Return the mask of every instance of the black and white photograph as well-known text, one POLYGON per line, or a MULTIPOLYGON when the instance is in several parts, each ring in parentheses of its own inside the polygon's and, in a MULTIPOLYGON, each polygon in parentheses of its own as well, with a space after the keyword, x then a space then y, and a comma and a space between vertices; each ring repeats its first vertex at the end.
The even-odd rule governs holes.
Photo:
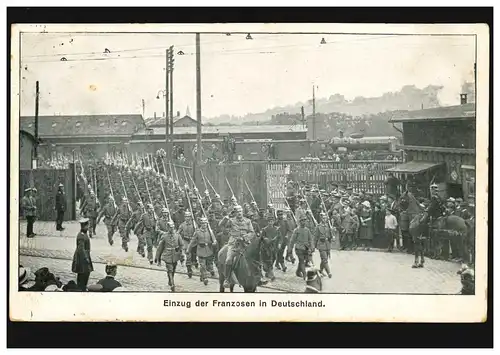
MULTIPOLYGON (((488 113, 488 87, 488 28, 474 25, 439 25, 424 29, 417 26, 359 25, 359 29, 302 24, 281 28, 248 24, 135 27, 131 25, 38 25, 18 25, 12 36, 13 72, 11 131, 13 161, 18 177, 10 212, 18 234, 11 236, 11 272, 19 277, 12 301, 29 293, 50 296, 49 292, 73 292, 43 299, 44 304, 86 303, 83 295, 107 292, 111 301, 132 294, 148 304, 147 295, 157 294, 148 311, 152 317, 166 309, 195 308, 195 300, 207 300, 206 312, 239 313, 234 304, 241 297, 246 317, 263 307, 291 313, 317 307, 330 310, 328 297, 345 299, 375 295, 390 295, 392 305, 383 297, 365 302, 365 310, 388 310, 416 296, 443 295, 456 302, 485 301, 474 297, 485 292, 487 238, 485 216, 487 207, 488 113)), ((422 300, 414 302, 416 312, 422 300)))

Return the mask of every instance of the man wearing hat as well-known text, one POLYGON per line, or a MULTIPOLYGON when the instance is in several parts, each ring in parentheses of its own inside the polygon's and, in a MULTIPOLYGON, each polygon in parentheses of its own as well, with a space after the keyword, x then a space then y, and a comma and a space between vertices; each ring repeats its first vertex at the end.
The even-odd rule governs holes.
POLYGON ((295 274, 299 277, 305 278, 305 264, 309 257, 309 254, 312 254, 314 250, 313 236, 311 232, 306 226, 307 217, 304 213, 299 221, 299 226, 293 231, 292 236, 290 242, 290 250, 294 250, 295 246, 295 253, 299 259, 298 266, 295 274))
POLYGON ((266 277, 268 277, 272 280, 275 279, 273 271, 274 262, 277 261, 277 253, 281 244, 283 239, 282 235, 278 226, 278 222, 271 213, 265 217, 267 217, 268 224, 262 231, 262 237, 264 240, 265 246, 264 250, 267 251, 262 253, 263 268, 266 273, 266 277))
POLYGON ((251 221, 243 216, 242 206, 237 205, 233 208, 237 216, 229 219, 226 215, 223 219, 224 223, 229 230, 229 240, 227 246, 227 254, 225 264, 225 273, 224 288, 229 288, 231 283, 230 278, 231 280, 232 266, 233 260, 237 253, 241 251, 241 239, 244 243, 248 243, 255 237, 255 233, 251 221))
POLYGON ((113 238, 116 228, 116 218, 118 213, 117 208, 115 204, 114 198, 111 194, 108 199, 108 203, 103 207, 98 215, 97 222, 98 224, 103 215, 104 217, 104 222, 106 226, 107 230, 107 235, 109 244, 112 245, 114 244, 113 238))
POLYGON ((143 230, 143 237, 146 243, 147 253, 147 257, 150 264, 153 264, 153 242, 155 238, 156 234, 156 216, 155 218, 154 208, 152 204, 147 204, 146 210, 142 216, 141 219, 143 230))
POLYGON ((321 274, 324 269, 327 273, 329 278, 333 277, 332 276, 329 266, 328 260, 330 256, 331 243, 333 238, 333 232, 330 228, 328 223, 327 214, 321 211, 320 216, 320 223, 316 226, 314 234, 315 239, 315 248, 319 250, 321 260, 319 273, 321 274))
POLYGON ((289 243, 289 239, 293 231, 289 223, 284 217, 284 210, 277 210, 277 220, 278 230, 280 234, 281 238, 277 246, 276 259, 276 265, 275 263, 276 268, 281 270, 285 272, 287 268, 286 267, 284 257, 285 250, 289 243))
POLYGON ((64 187, 62 183, 61 182, 58 186, 58 190, 55 197, 56 222, 56 229, 57 231, 61 231, 65 229, 62 225, 64 219, 64 215, 66 208, 66 197, 64 193, 63 187, 64 187))
POLYGON ((27 230, 26 235, 28 238, 32 238, 36 235, 33 233, 33 229, 36 217, 36 210, 37 212, 36 201, 34 197, 33 198, 32 188, 27 188, 21 202, 22 209, 27 221, 27 230))
POLYGON ((90 254, 91 247, 90 243, 90 239, 87 234, 89 225, 89 218, 83 218, 79 220, 80 226, 80 231, 77 236, 76 241, 76 249, 73 257, 72 266, 72 272, 77 273, 77 285, 81 291, 86 291, 87 286, 90 274, 93 270, 93 266, 90 254))
POLYGON ((128 253, 128 242, 129 240, 127 231, 126 226, 131 216, 131 209, 127 198, 123 196, 121 205, 118 210, 118 228, 122 242, 122 248, 128 253))
POLYGON ((184 217, 184 221, 179 227, 178 232, 182 239, 184 244, 184 252, 187 258, 186 261, 186 266, 189 279, 192 277, 193 253, 197 252, 188 248, 195 231, 191 212, 185 210, 184 217))
POLYGON ((140 245, 141 243, 142 236, 137 235, 141 231, 138 227, 136 231, 136 225, 140 223, 141 217, 144 212, 144 207, 142 201, 138 201, 138 202, 135 209, 132 214, 130 218, 127 222, 125 227, 127 236, 130 240, 130 231, 134 230, 134 233, 137 237, 139 242, 137 248, 137 252, 141 254, 141 250, 140 246, 142 246, 142 252, 144 258, 144 241, 142 241, 142 245, 140 245))
POLYGON ((98 281, 97 284, 102 286, 101 292, 110 292, 114 291, 117 287, 122 287, 121 283, 119 282, 115 279, 117 272, 117 267, 116 263, 112 262, 108 262, 105 268, 106 277, 98 281))
POLYGON ((96 220, 98 215, 98 211, 100 208, 100 203, 96 196, 94 191, 90 189, 89 192, 89 196, 85 200, 81 208, 84 217, 89 218, 89 237, 92 238, 94 234, 95 236, 96 220))
POLYGON ((319 293, 322 291, 322 287, 321 272, 316 269, 311 267, 306 269, 306 287, 304 293, 319 293))
POLYGON ((213 273, 213 265, 212 260, 213 252, 213 248, 217 243, 216 239, 210 232, 208 228, 208 220, 204 217, 200 217, 200 223, 199 228, 195 231, 193 236, 187 248, 189 251, 196 248, 196 252, 198 259, 200 267, 200 281, 207 285, 208 283, 208 277, 207 272, 213 273))
POLYGON ((175 293, 175 283, 174 278, 177 265, 177 261, 182 260, 182 251, 184 247, 184 244, 179 234, 175 230, 175 224, 171 221, 167 221, 167 231, 159 231, 160 237, 160 241, 156 252, 155 261, 159 265, 161 265, 161 261, 165 261, 168 277, 168 285, 171 286, 171 291, 175 293))

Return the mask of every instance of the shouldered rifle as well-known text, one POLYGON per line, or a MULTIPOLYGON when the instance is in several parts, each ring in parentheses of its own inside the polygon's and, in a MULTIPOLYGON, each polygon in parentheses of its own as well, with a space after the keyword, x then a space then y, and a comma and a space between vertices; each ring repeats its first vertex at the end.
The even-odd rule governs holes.
POLYGON ((145 184, 149 199, 151 205, 153 205, 153 216, 156 223, 158 220, 157 216, 156 215, 156 211, 155 213, 153 202, 150 193, 149 188, 147 182, 147 177, 145 176, 144 178, 145 184))
POLYGON ((120 179, 122 184, 122 187, 124 191, 124 195, 127 200, 127 204, 129 212, 132 212, 132 209, 131 209, 127 194, 125 186, 121 172, 119 172, 120 179))
MULTIPOLYGON (((203 179, 211 188, 214 194, 218 194, 217 193, 215 189, 208 178, 205 177, 202 171, 200 171, 203 179)), ((223 201, 222 201, 219 196, 219 202, 220 202, 223 207, 224 205, 223 201)))
MULTIPOLYGON (((286 197, 281 190, 279 190, 283 197, 288 208, 291 212, 291 209, 287 200, 286 197)), ((293 210, 291 214, 294 221, 297 226, 298 226, 298 224, 295 216, 293 212, 293 210)))
MULTIPOLYGON (((195 192, 199 202, 203 215, 207 220, 207 224, 210 235, 213 243, 217 243, 216 242, 215 236, 208 221, 208 217, 203 206, 202 200, 200 195, 196 188, 195 192)), ((194 187, 195 189, 196 187, 194 181, 191 176, 189 172, 188 171, 188 175, 194 187)))
POLYGON ((235 198, 236 199, 232 188, 226 176, 225 178, 226 182, 230 190, 232 197, 233 198, 235 198))
POLYGON ((316 226, 318 223, 315 218, 310 207, 309 203, 307 199, 307 197, 304 192, 302 192, 304 196, 304 199, 307 205, 308 210, 310 213, 313 221, 316 226))

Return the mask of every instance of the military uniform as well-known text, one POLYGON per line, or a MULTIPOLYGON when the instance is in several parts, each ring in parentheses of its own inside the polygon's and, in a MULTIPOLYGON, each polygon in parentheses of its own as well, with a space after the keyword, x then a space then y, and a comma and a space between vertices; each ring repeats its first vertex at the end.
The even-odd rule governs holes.
POLYGON ((128 204, 128 202, 124 201, 119 208, 118 213, 118 228, 122 242, 122 248, 126 251, 128 252, 128 246, 129 238, 126 227, 131 215, 128 204))
POLYGON ((207 275, 207 271, 213 274, 213 265, 212 261, 213 251, 213 244, 215 244, 215 239, 213 241, 208 228, 202 229, 200 228, 195 231, 190 243, 187 249, 191 250, 196 247, 196 251, 200 267, 200 280, 206 284, 208 283, 207 275))
POLYGON ((23 209, 24 216, 26 217, 27 221, 27 230, 26 234, 28 238, 30 238, 34 237, 33 228, 36 217, 36 210, 37 210, 35 197, 26 195, 22 198, 21 204, 23 209))
MULTIPOLYGON (((266 247, 265 249, 266 251, 262 256, 263 267, 265 272, 265 276, 273 280, 275 279, 273 268, 274 262, 276 261, 280 243, 282 243, 282 236, 280 230, 272 224, 268 224, 262 231, 262 236, 264 240, 266 247)), ((272 216, 268 219, 274 222, 274 218, 272 216)))
MULTIPOLYGON (((284 261, 284 256, 285 250, 289 243, 289 238, 292 234, 293 230, 290 225, 289 221, 283 218, 283 214, 280 212, 278 215, 278 226, 281 237, 276 254, 276 267, 286 271, 286 267, 284 261)), ((288 254, 289 249, 286 253, 288 254)))
POLYGON ((142 215, 141 220, 144 231, 143 232, 143 236, 146 243, 147 253, 147 257, 151 265, 153 261, 153 242, 155 238, 156 234, 156 223, 154 215, 152 210, 149 210, 142 215))
POLYGON ((62 226, 63 221, 64 219, 64 215, 66 208, 66 198, 64 192, 60 189, 59 189, 56 194, 55 201, 55 208, 57 216, 56 217, 56 230, 59 231, 65 230, 62 226))
POLYGON ((93 270, 93 266, 90 254, 90 240, 87 234, 82 231, 80 231, 77 236, 76 241, 76 249, 73 257, 72 264, 72 272, 77 273, 77 285, 81 291, 86 291, 87 286, 90 274, 93 270))
POLYGON ((314 250, 313 239, 313 235, 307 227, 303 227, 299 226, 293 231, 290 243, 290 248, 292 251, 295 245, 295 253, 299 260, 296 275, 300 277, 305 277, 305 273, 306 261, 308 260, 309 256, 314 250))
POLYGON ((138 240, 137 252, 141 254, 144 254, 144 243, 143 239, 141 244, 142 234, 139 237, 139 232, 141 232, 143 231, 142 230, 138 228, 136 230, 137 223, 138 225, 141 220, 142 215, 144 212, 143 208, 144 207, 140 206, 136 208, 136 209, 132 214, 125 227, 128 238, 130 239, 130 231, 133 230, 135 235, 137 236, 138 240), (141 252, 142 249, 142 253, 141 252))
POLYGON ((229 238, 227 250, 227 254, 225 264, 225 275, 226 277, 225 284, 226 287, 229 283, 232 267, 233 258, 238 252, 245 248, 245 244, 249 244, 254 237, 254 232, 252 224, 250 220, 244 217, 239 218, 235 217, 228 220, 226 226, 229 232, 229 238))
POLYGON ((330 255, 331 244, 332 240, 332 231, 329 226, 326 222, 322 222, 317 225, 314 233, 315 239, 315 248, 319 251, 321 260, 319 273, 322 273, 323 269, 327 271, 329 277, 331 277, 331 272, 329 266, 328 260, 330 255))
POLYGON ((98 215, 98 211, 100 208, 100 204, 98 199, 94 196, 89 196, 89 197, 85 199, 84 207, 83 205, 82 207, 84 216, 89 219, 89 237, 92 238, 92 236, 96 234, 95 230, 96 226, 96 220, 98 215))
POLYGON ((161 263, 161 261, 165 261, 169 282, 169 286, 171 286, 173 291, 175 291, 175 283, 174 279, 177 263, 181 258, 183 246, 183 242, 179 234, 172 229, 166 232, 160 231, 160 241, 156 253, 155 262, 161 263))
MULTIPOLYGON (((115 216, 117 212, 117 208, 115 206, 113 201, 109 201, 104 207, 100 214, 100 217, 104 214, 104 222, 106 226, 107 230, 107 235, 109 244, 113 246, 113 236, 115 232, 116 228, 115 216)), ((100 219, 99 217, 98 220, 100 219)))
POLYGON ((192 237, 193 237, 195 230, 193 225, 193 221, 185 220, 179 227, 178 232, 181 237, 183 241, 183 245, 184 251, 186 255, 186 266, 189 278, 192 276, 192 266, 193 264, 192 259, 192 255, 191 250, 188 249, 192 237))

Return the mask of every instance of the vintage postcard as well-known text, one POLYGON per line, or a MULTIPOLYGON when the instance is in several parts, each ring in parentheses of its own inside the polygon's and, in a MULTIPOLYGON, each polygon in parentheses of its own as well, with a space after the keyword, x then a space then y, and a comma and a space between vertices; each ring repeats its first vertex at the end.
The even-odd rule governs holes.
POLYGON ((489 73, 489 27, 483 24, 424 25, 352 24, 253 24, 117 25, 14 25, 12 29, 11 86, 10 319, 33 321, 273 321, 484 322, 487 308, 489 73))

